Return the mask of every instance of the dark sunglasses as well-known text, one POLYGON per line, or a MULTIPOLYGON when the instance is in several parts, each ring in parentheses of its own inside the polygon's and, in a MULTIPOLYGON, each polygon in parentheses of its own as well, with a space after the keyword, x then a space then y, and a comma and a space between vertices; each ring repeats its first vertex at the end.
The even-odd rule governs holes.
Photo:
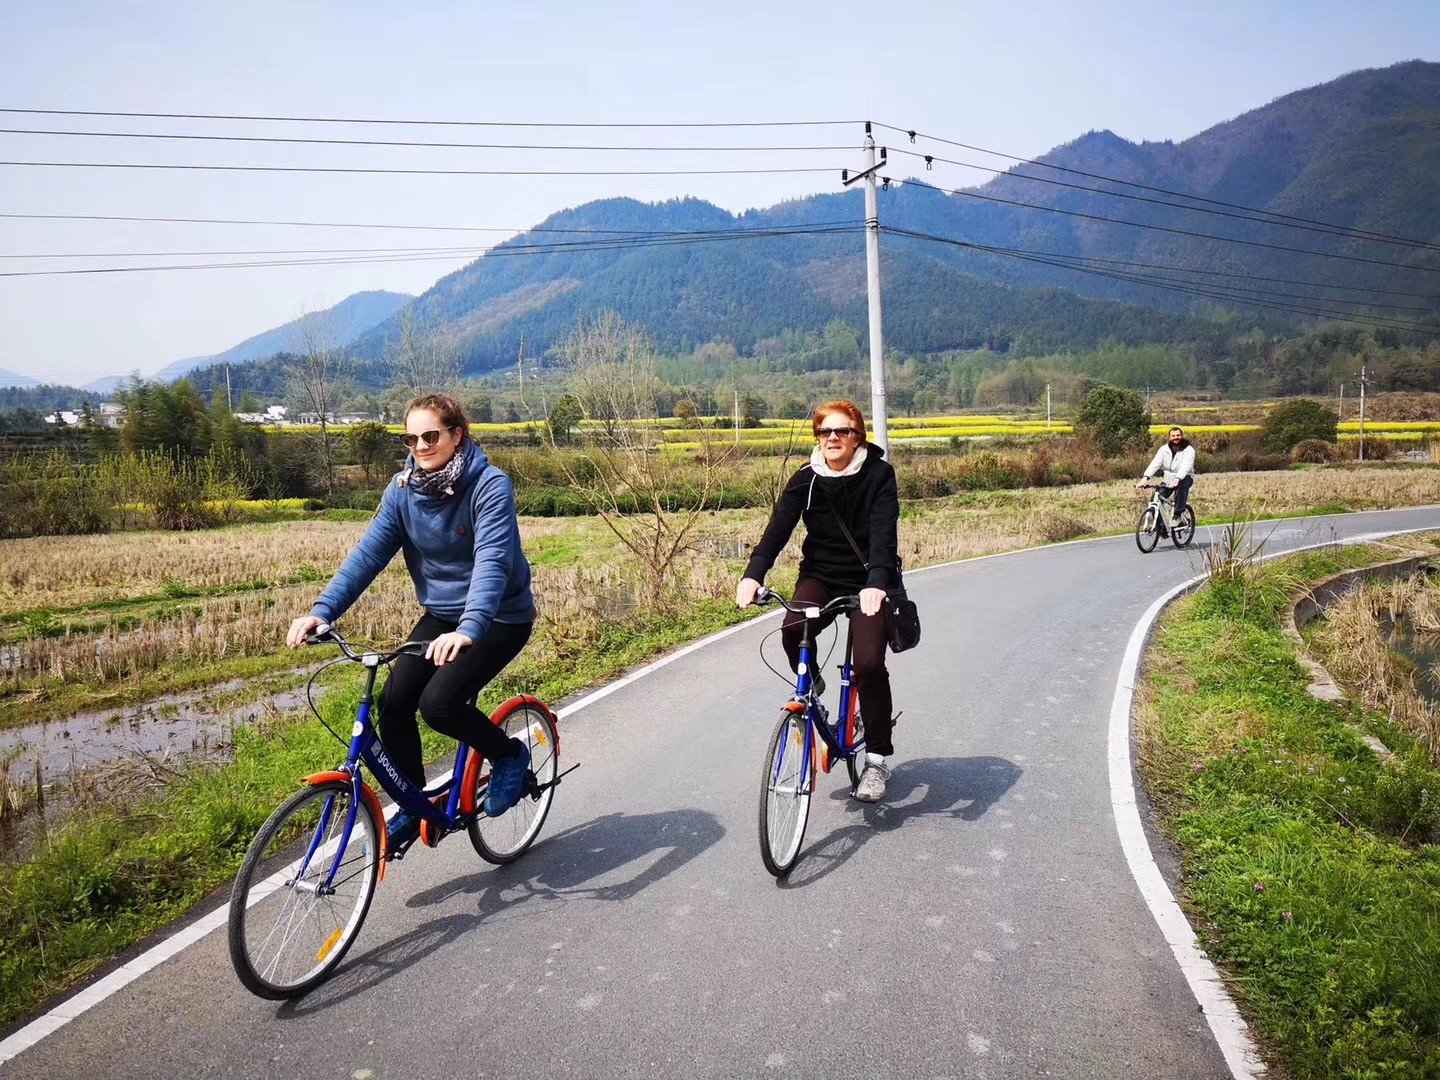
POLYGON ((456 430, 453 426, 442 429, 432 429, 419 434, 406 433, 400 436, 402 443, 409 448, 415 448, 418 442, 423 442, 427 447, 436 445, 443 434, 456 430))
POLYGON ((816 430, 816 438, 822 441, 831 435, 841 438, 853 436, 858 438, 862 432, 857 428, 845 426, 847 427, 823 427, 816 430))

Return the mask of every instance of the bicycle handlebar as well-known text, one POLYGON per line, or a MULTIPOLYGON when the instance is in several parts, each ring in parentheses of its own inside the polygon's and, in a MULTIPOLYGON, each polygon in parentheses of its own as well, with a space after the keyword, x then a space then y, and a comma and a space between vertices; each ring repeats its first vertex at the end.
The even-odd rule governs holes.
POLYGON ((808 620, 815 620, 833 612, 856 610, 860 607, 860 599, 858 595, 847 595, 834 598, 822 607, 811 604, 796 604, 770 589, 762 586, 757 592, 753 602, 757 606, 772 602, 779 604, 792 613, 800 614, 808 620))
POLYGON ((431 641, 408 641, 387 653, 372 652, 363 654, 356 651, 331 624, 320 624, 305 640, 306 645, 333 644, 339 646, 346 658, 358 662, 364 662, 367 655, 378 656, 377 664, 389 664, 402 655, 424 655, 424 651, 430 646, 431 641))

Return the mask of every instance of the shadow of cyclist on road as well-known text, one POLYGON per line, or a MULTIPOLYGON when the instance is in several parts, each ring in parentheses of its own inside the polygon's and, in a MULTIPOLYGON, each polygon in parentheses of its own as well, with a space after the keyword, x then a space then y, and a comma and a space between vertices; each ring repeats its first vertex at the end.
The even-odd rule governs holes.
MULTIPOLYGON (((613 813, 546 838, 516 862, 463 876, 407 898, 405 906, 413 911, 462 896, 475 896, 475 909, 435 918, 344 963, 332 978, 303 999, 283 1004, 275 1013, 280 1019, 310 1015, 366 992, 488 922, 535 914, 536 905, 551 906, 580 901, 626 900, 669 875, 714 845, 725 833, 717 819, 709 812, 688 809, 635 815, 613 813)), ((456 835, 445 842, 468 849, 468 839, 456 835)))
POLYGON ((1022 768, 1003 758, 986 756, 967 758, 927 758, 901 762, 893 769, 885 804, 855 803, 844 786, 831 797, 845 802, 846 813, 863 815, 864 821, 837 829, 802 852, 801 860, 790 876, 779 883, 784 888, 804 887, 830 874, 844 864, 877 833, 894 832, 912 820, 948 818, 961 821, 978 821, 1022 776, 1022 768))

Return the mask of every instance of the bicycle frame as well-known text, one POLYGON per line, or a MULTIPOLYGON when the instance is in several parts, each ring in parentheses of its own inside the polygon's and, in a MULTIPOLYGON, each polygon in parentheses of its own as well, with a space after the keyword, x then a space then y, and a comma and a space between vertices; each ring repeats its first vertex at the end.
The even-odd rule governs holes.
MULTIPOLYGON (((368 768, 381 787, 402 809, 449 832, 463 827, 478 811, 473 799, 483 756, 462 741, 458 744, 451 773, 438 787, 418 788, 396 767, 387 754, 371 720, 375 702, 374 689, 383 657, 369 652, 359 658, 366 671, 366 680, 345 763, 340 769, 313 774, 305 779, 313 785, 341 779, 350 782, 353 794, 347 819, 339 841, 339 851, 348 848, 360 800, 367 801, 380 825, 380 880, 384 877, 388 847, 384 815, 375 792, 363 780, 361 764, 368 768), (434 801, 445 795, 443 808, 434 801)), ((554 715, 543 701, 530 695, 520 695, 505 702, 490 719, 499 726, 516 709, 530 704, 544 710, 554 723, 554 715)), ((316 854, 333 808, 333 799, 325 806, 319 827, 300 868, 301 876, 316 854)), ((321 888, 330 888, 338 866, 331 867, 321 888)), ((555 753, 559 753, 557 725, 555 753)))
MULTIPOLYGON (((802 751, 800 786, 806 786, 813 781, 816 734, 841 761, 854 753, 858 744, 850 744, 847 740, 852 696, 850 690, 853 678, 853 638, 847 617, 846 651, 841 670, 841 697, 836 726, 836 737, 831 737, 821 714, 822 704, 813 694, 814 681, 812 672, 815 643, 811 633, 812 619, 805 617, 800 650, 795 696, 786 706, 787 710, 795 713, 804 712, 808 721, 802 751)), ((778 755, 774 780, 778 782, 788 746, 778 755)))

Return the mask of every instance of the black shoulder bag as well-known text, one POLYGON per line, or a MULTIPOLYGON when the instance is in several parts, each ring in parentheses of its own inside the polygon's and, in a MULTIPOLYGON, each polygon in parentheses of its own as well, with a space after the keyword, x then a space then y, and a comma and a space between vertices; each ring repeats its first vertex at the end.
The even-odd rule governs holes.
MULTIPOLYGON (((921 636, 921 626, 916 605, 908 596, 903 583, 901 560, 897 557, 895 586, 886 590, 886 597, 882 609, 885 619, 887 642, 892 653, 900 653, 913 648, 919 644, 921 636)), ((863 555, 843 519, 822 488, 821 493, 829 506, 844 536, 859 560, 868 572, 871 565, 863 555)))

